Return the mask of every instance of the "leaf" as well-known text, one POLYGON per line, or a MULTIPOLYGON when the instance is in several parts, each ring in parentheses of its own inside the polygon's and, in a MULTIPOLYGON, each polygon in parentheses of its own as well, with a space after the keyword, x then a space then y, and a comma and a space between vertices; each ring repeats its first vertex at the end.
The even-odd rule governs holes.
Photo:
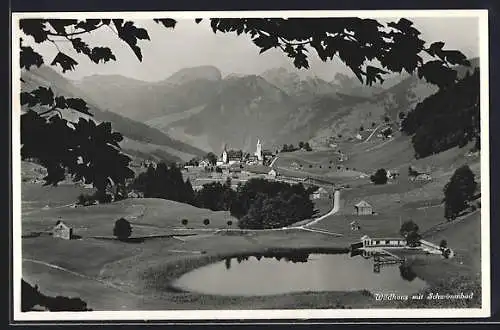
POLYGON ((367 66, 366 69, 366 81, 367 85, 372 86, 372 84, 378 80, 383 83, 383 80, 381 74, 387 74, 388 72, 379 68, 371 66, 367 66))
POLYGON ((91 115, 89 111, 89 109, 86 102, 82 99, 78 98, 66 98, 66 103, 67 107, 75 110, 82 113, 89 115, 91 115))
POLYGON ((101 20, 97 19, 88 19, 81 21, 76 24, 75 27, 81 29, 88 31, 94 30, 101 22, 101 20))
POLYGON ((89 55, 89 57, 93 62, 98 63, 102 60, 105 63, 111 60, 117 61, 115 56, 112 52, 110 48, 106 47, 94 47, 89 55))
POLYGON ((26 104, 31 107, 36 105, 38 102, 37 98, 32 95, 31 93, 27 92, 22 92, 20 95, 21 105, 25 105, 26 104))
POLYGON ((49 105, 49 106, 53 105, 54 101, 54 94, 51 88, 49 87, 39 87, 39 88, 31 92, 31 93, 37 100, 39 104, 44 105, 49 105))
POLYGON ((88 45, 80 38, 72 38, 71 41, 73 47, 77 52, 78 53, 82 53, 88 55, 92 54, 91 53, 91 50, 88 45))
POLYGON ((59 96, 55 98, 55 107, 60 109, 64 109, 67 108, 66 99, 66 98, 62 96, 59 96))
POLYGON ((142 61, 142 55, 141 50, 139 46, 137 46, 137 39, 149 39, 149 37, 146 30, 141 28, 136 27, 133 22, 129 21, 125 22, 122 26, 122 20, 113 20, 118 32, 119 38, 126 42, 131 48, 140 61, 142 61))
POLYGON ((59 52, 51 63, 52 66, 56 66, 58 63, 61 67, 63 72, 64 73, 69 70, 73 70, 78 63, 72 58, 65 54, 61 52, 59 52))
POLYGON ((252 40, 257 46, 261 48, 260 53, 262 53, 270 49, 271 48, 276 47, 279 45, 277 36, 266 36, 262 34, 252 40))
POLYGON ((294 62, 295 67, 299 69, 304 68, 308 69, 309 67, 309 65, 306 54, 303 53, 303 52, 299 52, 295 55, 294 62))
POLYGON ((456 81, 457 75, 456 71, 444 65, 444 62, 439 60, 435 60, 427 62, 421 66, 418 70, 418 75, 420 78, 424 78, 429 82, 436 85, 440 88, 446 88, 452 85, 456 81))
POLYGON ((58 34, 63 35, 67 34, 66 33, 66 26, 73 25, 77 24, 78 21, 74 19, 50 19, 52 20, 48 20, 48 22, 58 34))
MULTIPOLYGON (((169 28, 175 28, 177 21, 173 19, 168 18, 165 18, 161 19, 153 19, 155 23, 162 24, 164 27, 169 28)), ((197 23, 199 23, 198 21, 197 23)))
POLYGON ((44 62, 42 56, 38 53, 34 51, 31 47, 21 47, 20 56, 20 64, 21 68, 25 68, 26 70, 30 70, 31 66, 33 66, 40 67, 44 62))
POLYGON ((133 46, 131 46, 131 47, 135 54, 138 58, 141 62, 142 60, 142 55, 140 47, 139 47, 135 45, 133 46))
POLYGON ((442 54, 447 62, 453 65, 463 65, 470 66, 470 62, 469 62, 464 54, 459 51, 453 50, 450 50, 446 51, 442 51, 442 54))
POLYGON ((46 20, 36 19, 21 19, 19 23, 20 28, 25 34, 33 37, 36 43, 40 43, 47 40, 47 32, 45 25, 46 20))
POLYGON ((432 56, 438 55, 441 53, 442 49, 444 46, 444 42, 433 42, 426 51, 432 56))

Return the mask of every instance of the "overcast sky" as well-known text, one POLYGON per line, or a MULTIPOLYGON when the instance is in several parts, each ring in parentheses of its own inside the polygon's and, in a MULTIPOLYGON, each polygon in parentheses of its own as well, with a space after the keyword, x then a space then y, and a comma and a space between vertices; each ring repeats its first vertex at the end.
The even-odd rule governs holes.
MULTIPOLYGON (((221 33, 214 34, 206 20, 198 25, 192 20, 179 20, 175 29, 166 29, 162 26, 151 21, 137 21, 136 25, 144 27, 148 30, 151 41, 139 41, 144 60, 140 63, 129 47, 108 28, 104 27, 83 38, 90 46, 109 46, 117 57, 117 61, 104 64, 96 64, 74 52, 67 52, 80 63, 74 72, 65 72, 66 77, 76 79, 95 74, 117 74, 145 81, 156 81, 164 79, 182 68, 204 65, 212 65, 218 67, 224 76, 232 73, 241 74, 258 74, 270 68, 283 67, 294 70, 292 60, 280 51, 273 49, 259 55, 259 50, 246 35, 225 34, 221 33)), ((479 20, 475 17, 446 17, 412 18, 408 17, 421 32, 421 38, 429 42, 445 41, 445 49, 458 49, 468 57, 479 56, 479 20)), ((329 81, 339 72, 351 74, 348 68, 337 60, 322 62, 318 59, 315 53, 311 51, 310 62, 311 69, 298 73, 315 75, 329 81)), ((57 52, 55 46, 49 42, 39 45, 27 39, 28 44, 34 45, 35 49, 43 55, 46 63, 50 63, 57 52)), ((67 43, 61 42, 60 47, 62 51, 69 49, 67 43)), ((398 21, 394 18, 389 21, 398 21)))

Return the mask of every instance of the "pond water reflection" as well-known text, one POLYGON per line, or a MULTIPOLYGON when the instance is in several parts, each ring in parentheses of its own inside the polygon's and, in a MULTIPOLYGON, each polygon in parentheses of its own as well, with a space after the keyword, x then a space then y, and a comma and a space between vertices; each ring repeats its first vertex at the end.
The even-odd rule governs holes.
POLYGON ((355 291, 364 289, 374 292, 405 294, 415 293, 426 286, 425 282, 417 277, 409 267, 397 265, 376 265, 373 260, 347 254, 313 254, 295 253, 286 254, 243 256, 231 258, 201 267, 185 274, 172 283, 173 287, 186 291, 217 295, 236 296, 270 295, 296 292, 319 291, 355 291))

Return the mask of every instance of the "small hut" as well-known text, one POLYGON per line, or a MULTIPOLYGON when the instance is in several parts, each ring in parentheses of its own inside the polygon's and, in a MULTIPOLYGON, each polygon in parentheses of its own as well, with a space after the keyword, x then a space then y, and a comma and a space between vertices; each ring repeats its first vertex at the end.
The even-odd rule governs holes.
POLYGON ((373 214, 373 207, 367 202, 363 200, 354 205, 355 213, 357 215, 369 215, 373 214))
POLYGON ((73 229, 68 226, 60 220, 58 220, 56 224, 52 230, 53 237, 58 238, 69 240, 73 237, 73 229))

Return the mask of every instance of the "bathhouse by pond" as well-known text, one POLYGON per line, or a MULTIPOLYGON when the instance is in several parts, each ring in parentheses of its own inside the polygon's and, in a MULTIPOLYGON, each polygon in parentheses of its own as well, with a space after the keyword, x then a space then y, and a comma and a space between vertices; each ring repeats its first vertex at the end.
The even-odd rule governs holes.
POLYGON ((194 270, 185 274, 172 283, 172 287, 182 290, 206 294, 233 296, 253 296, 272 295, 299 292, 342 291, 356 291, 365 289, 371 292, 396 292, 400 294, 412 294, 425 287, 426 283, 415 276, 408 276, 411 271, 399 265, 390 265, 379 267, 378 272, 374 272, 374 263, 372 259, 365 259, 360 256, 352 257, 348 254, 300 254, 293 256, 282 256, 278 255, 264 257, 260 255, 230 258, 194 270))

